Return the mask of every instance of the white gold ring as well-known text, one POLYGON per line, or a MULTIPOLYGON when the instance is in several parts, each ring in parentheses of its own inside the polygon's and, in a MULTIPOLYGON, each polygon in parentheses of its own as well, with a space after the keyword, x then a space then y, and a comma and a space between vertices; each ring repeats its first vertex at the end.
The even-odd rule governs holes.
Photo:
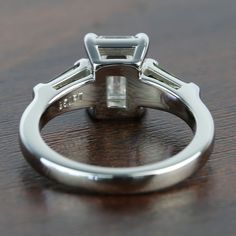
POLYGON ((199 87, 193 83, 185 83, 160 68, 154 59, 145 59, 149 43, 148 35, 142 33, 132 36, 100 36, 90 33, 85 36, 85 45, 89 58, 77 61, 72 68, 48 83, 35 85, 34 90, 34 98, 23 114, 20 123, 20 140, 22 151, 26 159, 37 171, 54 180, 72 188, 105 193, 140 193, 163 189, 177 184, 190 176, 205 163, 212 150, 214 137, 214 124, 211 114, 199 97, 199 87), (49 120, 65 112, 86 107, 91 115, 97 119, 109 119, 137 117, 142 115, 146 108, 153 108, 169 112, 181 118, 190 126, 194 133, 194 137, 187 147, 172 157, 152 164, 134 167, 116 168, 97 166, 77 162, 63 156, 50 148, 41 137, 40 130, 49 120))

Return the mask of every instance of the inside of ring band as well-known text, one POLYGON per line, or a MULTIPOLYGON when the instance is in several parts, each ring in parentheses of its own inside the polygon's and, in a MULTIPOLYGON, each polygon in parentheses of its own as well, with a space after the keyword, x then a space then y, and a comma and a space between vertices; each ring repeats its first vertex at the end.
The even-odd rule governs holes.
MULTIPOLYGON (((195 132, 195 127, 196 123, 194 117, 192 113, 189 109, 185 103, 176 96, 166 90, 162 90, 157 87, 138 82, 142 85, 138 88, 136 83, 136 97, 134 95, 131 99, 135 99, 137 108, 150 108, 165 111, 173 114, 177 116, 183 120, 189 125, 193 132, 195 132), (145 91, 149 91, 141 95, 138 91, 145 91)), ((69 93, 60 99, 51 104, 46 110, 43 114, 40 121, 40 129, 42 129, 49 121, 55 117, 67 112, 74 110, 86 108, 92 108, 98 106, 98 100, 100 105, 101 101, 105 103, 106 98, 100 94, 101 91, 96 86, 93 82, 91 82, 69 93)), ((110 111, 115 111, 111 108, 106 108, 112 110, 110 111)))

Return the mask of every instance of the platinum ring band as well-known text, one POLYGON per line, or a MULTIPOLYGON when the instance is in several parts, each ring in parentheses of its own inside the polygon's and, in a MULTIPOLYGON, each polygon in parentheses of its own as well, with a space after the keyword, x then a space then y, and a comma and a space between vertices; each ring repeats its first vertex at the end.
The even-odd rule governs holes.
MULTIPOLYGON (((95 68, 93 64, 100 65, 91 58, 91 53, 88 52, 90 59, 81 59, 70 69, 49 83, 39 84, 34 87, 34 98, 21 117, 19 134, 22 151, 28 162, 39 172, 48 177, 74 189, 80 189, 88 191, 106 193, 141 193, 159 190, 172 186, 182 181, 190 176, 205 163, 212 150, 214 137, 214 123, 210 112, 200 99, 198 86, 192 83, 185 83, 158 67, 158 63, 152 59, 142 59, 142 63, 136 63, 112 62, 95 68), (181 118, 190 126, 194 133, 194 137, 188 146, 177 154, 165 160, 155 163, 142 166, 122 168, 101 167, 77 162, 69 159, 52 150, 43 140, 40 133, 41 128, 51 119, 65 112, 77 109, 98 107, 97 115, 102 114, 103 109, 107 109, 109 113, 118 110, 124 111, 129 115, 135 113, 138 108, 148 107, 166 111, 174 114, 181 118), (118 100, 109 100, 109 87, 116 80, 121 85, 125 80, 126 98, 120 96, 118 100), (110 83, 107 88, 106 83, 110 83)), ((88 38, 96 36, 94 34, 88 38)))

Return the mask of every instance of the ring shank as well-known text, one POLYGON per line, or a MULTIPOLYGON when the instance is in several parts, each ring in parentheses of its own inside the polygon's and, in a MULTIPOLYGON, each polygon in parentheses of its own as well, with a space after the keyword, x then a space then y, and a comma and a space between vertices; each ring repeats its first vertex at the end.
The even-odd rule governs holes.
POLYGON ((71 110, 94 106, 96 103, 96 97, 90 96, 86 97, 86 92, 90 91, 94 91, 93 82, 92 80, 85 84, 77 82, 77 88, 65 94, 61 99, 67 98, 74 94, 74 91, 83 92, 85 96, 82 101, 78 101, 73 105, 71 105, 62 110, 58 109, 59 100, 53 99, 57 96, 52 91, 50 84, 39 85, 35 90, 35 95, 34 99, 23 114, 20 125, 20 139, 22 150, 26 158, 35 169, 48 177, 73 188, 96 192, 111 193, 139 193, 159 190, 173 185, 185 179, 194 173, 207 159, 212 149, 214 134, 214 124, 210 113, 199 97, 199 88, 194 84, 185 84, 177 90, 168 87, 162 86, 155 79, 144 77, 141 83, 150 89, 150 98, 147 93, 140 97, 138 102, 141 107, 148 107, 167 111, 176 115, 184 120, 191 128, 194 132, 194 138, 186 148, 174 156, 159 162, 142 166, 135 167, 117 168, 94 166, 73 161, 61 155, 53 150, 45 143, 40 134, 40 129, 51 119, 60 114, 71 110))

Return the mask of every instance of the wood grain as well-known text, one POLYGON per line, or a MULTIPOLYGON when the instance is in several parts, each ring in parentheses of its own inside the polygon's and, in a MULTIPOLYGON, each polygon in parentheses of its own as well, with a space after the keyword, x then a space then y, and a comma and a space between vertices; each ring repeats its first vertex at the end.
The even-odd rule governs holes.
MULTIPOLYGON (((79 1, 71 0, 49 1, 14 0, 0 2, 0 27, 1 31, 0 44, 0 159, 0 235, 7 236, 13 235, 24 236, 33 235, 37 236, 48 235, 128 235, 171 235, 192 236, 207 235, 232 236, 236 235, 236 162, 235 155, 236 149, 235 124, 236 108, 236 82, 235 78, 236 58, 235 40, 236 36, 236 2, 232 0, 198 0, 167 0, 163 1, 149 0, 121 0, 79 1), (164 192, 135 196, 115 196, 89 195, 65 191, 59 186, 38 175, 25 161, 20 151, 18 141, 18 127, 20 116, 31 99, 32 87, 39 82, 45 82, 71 65, 75 60, 85 56, 83 46, 83 35, 88 32, 94 32, 98 34, 133 34, 145 31, 151 38, 149 56, 160 61, 162 65, 185 81, 193 81, 201 87, 202 97, 214 116, 216 127, 216 139, 214 151, 205 167, 192 177, 180 185, 164 192)), ((74 112, 55 119, 43 131, 44 138, 53 148, 75 160, 107 166, 135 166, 163 159, 179 151, 186 146, 192 136, 188 127, 179 119, 163 112, 150 110, 145 118, 138 122, 121 121, 93 122, 84 111, 74 112)))

